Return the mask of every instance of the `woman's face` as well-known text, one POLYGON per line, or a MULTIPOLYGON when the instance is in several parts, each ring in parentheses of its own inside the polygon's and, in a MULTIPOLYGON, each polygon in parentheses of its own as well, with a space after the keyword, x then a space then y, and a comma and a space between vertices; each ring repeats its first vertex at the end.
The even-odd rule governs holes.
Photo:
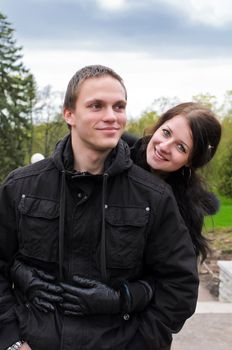
POLYGON ((158 129, 156 130, 148 144, 146 154, 148 164, 152 169, 163 172, 172 172, 177 170, 183 166, 188 165, 191 152, 193 147, 192 134, 188 122, 186 118, 180 115, 178 115, 167 121, 158 129))

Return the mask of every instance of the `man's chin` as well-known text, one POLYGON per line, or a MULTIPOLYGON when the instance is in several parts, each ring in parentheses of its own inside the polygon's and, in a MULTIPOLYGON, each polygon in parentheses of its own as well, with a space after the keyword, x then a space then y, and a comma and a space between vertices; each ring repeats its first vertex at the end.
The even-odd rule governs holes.
POLYGON ((96 147, 98 150, 103 152, 110 151, 116 147, 119 141, 119 140, 112 141, 114 140, 112 140, 111 142, 107 142, 102 144, 96 145, 96 147))

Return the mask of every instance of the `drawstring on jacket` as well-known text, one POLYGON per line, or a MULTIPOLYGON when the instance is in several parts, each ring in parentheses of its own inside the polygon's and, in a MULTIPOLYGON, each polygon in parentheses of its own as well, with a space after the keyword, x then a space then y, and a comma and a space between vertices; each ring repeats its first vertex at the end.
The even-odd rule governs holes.
MULTIPOLYGON (((58 143, 52 158, 57 168, 60 172, 61 176, 60 203, 59 230, 58 235, 59 233, 59 277, 62 282, 64 279, 64 249, 65 219, 66 197, 66 174, 72 173, 74 177, 78 177, 84 174, 74 172, 70 170, 73 162, 71 139, 71 135, 69 133, 62 141, 58 143)), ((132 162, 129 156, 129 147, 120 140, 116 149, 112 151, 112 153, 108 161, 106 168, 108 172, 100 175, 103 181, 102 186, 102 220, 101 231, 100 254, 100 268, 102 281, 107 282, 106 253, 106 230, 105 226, 106 200, 106 191, 109 172, 113 176, 131 167, 132 162)), ((88 173, 85 173, 84 176, 94 176, 88 173)))
POLYGON ((106 191, 108 175, 109 174, 105 173, 103 175, 103 179, 102 198, 102 218, 101 237, 100 264, 102 280, 105 284, 107 281, 106 260, 106 241, 105 222, 105 218, 106 202, 105 204, 106 191))
MULTIPOLYGON (((62 173, 61 183, 60 206, 59 229, 59 277, 62 282, 64 278, 63 268, 64 256, 64 231, 65 219, 66 191, 65 186, 66 188, 65 170, 62 170, 61 175, 62 173)), ((106 260, 106 243, 105 220, 105 209, 106 211, 105 202, 108 174, 104 172, 103 176, 102 199, 102 220, 101 235, 100 258, 100 267, 102 279, 103 283, 107 281, 106 260)))
POLYGON ((64 250, 64 233, 65 215, 66 195, 65 186, 66 188, 65 179, 65 170, 62 170, 61 186, 60 203, 60 207, 59 226, 59 276, 61 281, 63 281, 64 274, 63 273, 64 250))

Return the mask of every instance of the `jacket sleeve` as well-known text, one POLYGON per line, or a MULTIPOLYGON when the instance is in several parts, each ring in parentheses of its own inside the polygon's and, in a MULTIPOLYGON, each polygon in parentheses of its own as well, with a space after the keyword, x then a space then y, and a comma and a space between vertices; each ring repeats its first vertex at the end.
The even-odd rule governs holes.
POLYGON ((0 187, 0 348, 5 349, 20 339, 18 325, 14 313, 16 302, 12 292, 12 285, 10 279, 10 265, 16 252, 17 248, 16 219, 14 204, 9 195, 9 186, 7 185, 8 181, 0 187))
MULTIPOLYGON (((199 281, 197 267, 197 260, 191 238, 179 212, 176 202, 172 194, 167 190, 163 197, 159 205, 155 210, 151 208, 151 215, 150 230, 144 255, 146 275, 153 276, 154 282, 154 294, 153 298, 145 310, 138 314, 139 325, 136 335, 129 345, 128 350, 135 350, 144 348, 149 349, 158 349, 166 346, 171 343, 172 337, 172 333, 177 333, 181 329, 185 322, 195 311, 198 293, 198 289, 199 281)), ((158 202, 154 198, 154 203, 158 202)))

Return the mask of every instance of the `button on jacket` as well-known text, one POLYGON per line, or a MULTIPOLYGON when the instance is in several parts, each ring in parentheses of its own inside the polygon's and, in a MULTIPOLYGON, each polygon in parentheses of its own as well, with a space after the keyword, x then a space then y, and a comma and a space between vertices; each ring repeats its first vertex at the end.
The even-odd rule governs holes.
MULTIPOLYGON (((197 297, 198 281, 196 258, 190 236, 183 222, 169 186, 156 177, 133 164, 129 157, 128 147, 122 140, 106 159, 104 173, 100 175, 93 175, 74 171, 70 136, 66 136, 58 145, 52 156, 37 163, 12 171, 0 188, 0 348, 3 349, 20 339, 28 342, 32 350, 104 350, 134 350, 159 349, 170 344, 173 332, 178 332, 187 318, 191 316, 195 310, 197 297), (54 275, 60 281, 71 283, 73 275, 102 281, 113 288, 118 289, 122 281, 135 282, 147 276, 155 283, 155 292, 151 302, 142 312, 125 315, 94 315, 83 317, 66 316, 58 306, 54 313, 45 313, 38 311, 26 296, 16 289, 12 291, 12 282, 10 276, 10 267, 15 258, 54 275)), ((141 296, 135 285, 132 291, 132 303, 141 303, 141 296)))

